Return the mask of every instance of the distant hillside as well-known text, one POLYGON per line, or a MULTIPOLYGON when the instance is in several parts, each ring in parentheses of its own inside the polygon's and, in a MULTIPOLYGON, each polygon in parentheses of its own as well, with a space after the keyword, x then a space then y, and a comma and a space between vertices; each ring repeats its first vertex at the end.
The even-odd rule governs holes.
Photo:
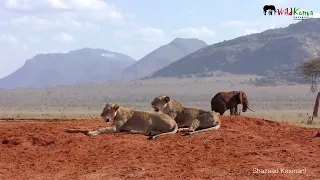
POLYGON ((131 66, 125 69, 123 73, 123 79, 133 79, 143 77, 148 75, 155 71, 156 71, 183 57, 208 45, 203 41, 198 39, 192 38, 182 39, 184 38, 177 38, 173 40, 173 41, 166 45, 164 45, 146 55, 140 60, 131 66))
POLYGON ((116 77, 113 75, 118 73, 122 70, 136 62, 135 60, 128 56, 122 54, 100 49, 95 49, 85 48, 83 49, 71 51, 67 53, 60 53, 40 54, 31 59, 28 59, 23 66, 11 74, 1 79, 0 80, 0 88, 31 88, 60 85, 99 82, 112 80, 116 77))
MULTIPOLYGON (((284 70, 291 73, 291 78, 295 79, 294 70, 298 65, 312 57, 320 55, 320 34, 318 33, 320 30, 320 19, 307 19, 294 24, 292 24, 285 28, 267 30, 263 32, 245 36, 207 46, 178 60, 171 64, 155 72, 146 78, 165 77, 176 77, 194 74, 203 74, 209 72, 218 70, 236 74, 253 74, 263 76, 274 76, 284 70)), ((287 76, 283 74, 277 77, 287 78, 287 76)), ((295 77, 299 79, 301 77, 297 76, 295 77)))
POLYGON ((297 84, 308 84, 311 82, 304 79, 303 75, 299 69, 292 68, 288 68, 288 69, 283 68, 281 71, 269 72, 269 74, 261 78, 258 78, 249 83, 258 86, 262 86, 279 85, 288 84, 286 85, 292 84, 290 85, 297 84))

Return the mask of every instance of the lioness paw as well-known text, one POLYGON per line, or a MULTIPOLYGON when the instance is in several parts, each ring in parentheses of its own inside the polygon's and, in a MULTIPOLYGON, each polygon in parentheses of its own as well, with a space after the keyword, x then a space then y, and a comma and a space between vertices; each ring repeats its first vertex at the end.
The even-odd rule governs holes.
POLYGON ((99 132, 97 131, 89 131, 85 134, 89 136, 94 136, 99 134, 99 132))

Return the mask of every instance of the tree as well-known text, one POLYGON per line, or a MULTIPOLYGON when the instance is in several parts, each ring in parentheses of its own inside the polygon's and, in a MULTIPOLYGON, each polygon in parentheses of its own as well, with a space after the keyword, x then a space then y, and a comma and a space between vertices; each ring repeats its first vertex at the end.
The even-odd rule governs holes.
MULTIPOLYGON (((316 92, 317 88, 317 83, 316 79, 320 76, 320 57, 315 57, 317 58, 313 58, 306 62, 302 63, 299 67, 301 70, 303 74, 305 79, 310 80, 311 80, 311 92, 316 92)), ((318 117, 318 113, 320 96, 320 92, 319 92, 316 98, 313 113, 313 117, 318 117)))

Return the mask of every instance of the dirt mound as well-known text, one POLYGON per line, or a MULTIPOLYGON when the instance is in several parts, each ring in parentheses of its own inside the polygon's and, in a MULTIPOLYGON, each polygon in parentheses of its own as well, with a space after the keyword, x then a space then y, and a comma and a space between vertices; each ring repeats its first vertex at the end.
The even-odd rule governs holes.
POLYGON ((0 122, 0 150, 0 179, 141 179, 280 179, 317 179, 320 175, 319 165, 320 161, 320 138, 316 137, 318 129, 303 128, 270 121, 239 116, 222 116, 222 127, 216 131, 202 133, 190 136, 183 136, 179 134, 163 136, 151 141, 144 135, 124 134, 106 134, 90 137, 80 133, 72 134, 64 132, 67 129, 76 128, 85 129, 94 129, 106 126, 103 120, 83 120, 38 122, 10 121, 0 122), (261 171, 267 168, 271 171, 261 171), (299 173, 292 173, 294 169, 299 173), (255 174, 258 170, 261 174, 255 174))
POLYGON ((30 135, 27 137, 13 137, 5 138, 2 140, 2 144, 13 145, 27 144, 35 146, 46 146, 54 144, 56 142, 56 138, 49 135, 41 134, 33 134, 35 135, 30 135))

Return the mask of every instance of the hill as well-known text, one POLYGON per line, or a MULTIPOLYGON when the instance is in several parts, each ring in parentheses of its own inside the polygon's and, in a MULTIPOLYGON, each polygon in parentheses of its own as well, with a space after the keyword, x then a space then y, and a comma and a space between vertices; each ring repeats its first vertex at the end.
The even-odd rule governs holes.
POLYGON ((279 123, 261 119, 250 118, 242 116, 221 116, 223 122, 221 128, 215 131, 205 132, 189 136, 184 136, 180 133, 160 137, 152 141, 147 140, 147 136, 135 134, 106 134, 90 137, 80 133, 76 134, 69 134, 64 131, 70 128, 93 129, 107 126, 102 119, 80 120, 73 120, 31 121, 1 122, 0 136, 2 141, 0 154, 1 160, 0 166, 2 179, 10 180, 23 179, 74 179, 188 179, 255 179, 259 180, 292 179, 319 179, 320 175, 319 167, 320 159, 320 153, 319 148, 320 138, 316 136, 318 129, 297 127, 283 123, 279 123), (279 170, 277 174, 254 173, 266 169, 279 170), (279 172, 282 170, 295 170, 301 173, 293 173, 279 172))
POLYGON ((99 82, 113 80, 115 72, 119 72, 137 61, 126 55, 101 49, 95 49, 85 48, 77 50, 71 51, 67 53, 57 53, 41 54, 37 55, 31 59, 26 60, 25 64, 20 68, 11 74, 5 77, 0 80, 0 88, 35 88, 40 87, 60 85, 99 82))
MULTIPOLYGON (((165 77, 177 77, 195 74, 205 74, 216 70, 237 74, 253 74, 261 76, 268 76, 280 73, 284 71, 292 72, 298 65, 312 57, 320 55, 320 34, 318 33, 320 30, 320 19, 309 19, 287 26, 289 27, 267 30, 263 32, 240 37, 226 41, 207 46, 178 60, 167 66, 153 73, 146 78, 165 77)), ((281 76, 282 78, 286 78, 286 76, 281 76)))
POLYGON ((162 68, 183 57, 197 50, 208 45, 204 41, 194 38, 176 38, 168 44, 164 45, 153 51, 148 54, 134 64, 127 68, 123 72, 123 79, 134 79, 146 76, 162 68))

